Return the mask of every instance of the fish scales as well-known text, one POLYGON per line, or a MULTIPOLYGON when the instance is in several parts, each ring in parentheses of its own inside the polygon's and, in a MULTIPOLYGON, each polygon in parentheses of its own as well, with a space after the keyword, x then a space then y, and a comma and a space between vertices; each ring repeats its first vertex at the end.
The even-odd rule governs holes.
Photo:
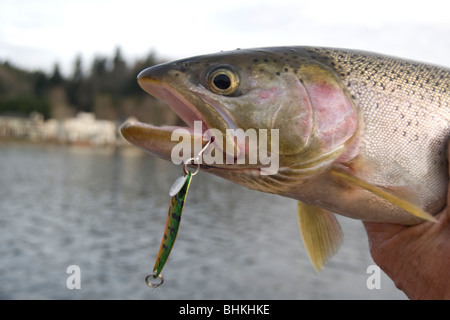
POLYGON ((446 149, 450 134, 450 70, 446 68, 372 53, 347 50, 308 48, 307 50, 319 61, 333 67, 360 109, 363 122, 360 151, 368 162, 378 164, 379 171, 371 171, 369 182, 387 186, 394 185, 398 186, 401 180, 405 186, 411 183, 418 186, 417 195, 424 201, 423 205, 431 211, 441 210, 445 204, 446 187, 448 183, 447 173, 446 149))

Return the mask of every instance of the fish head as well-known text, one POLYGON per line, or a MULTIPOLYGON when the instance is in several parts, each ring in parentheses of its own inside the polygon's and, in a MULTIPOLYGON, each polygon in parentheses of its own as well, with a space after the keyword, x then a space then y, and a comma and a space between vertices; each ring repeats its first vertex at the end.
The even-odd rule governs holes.
MULTIPOLYGON (((357 116, 353 104, 333 71, 314 60, 304 49, 280 48, 261 48, 218 53, 170 62, 147 68, 138 75, 138 83, 145 91, 168 104, 188 126, 188 130, 193 140, 212 140, 217 152, 221 153, 224 161, 210 165, 201 165, 203 169, 244 185, 248 186, 247 180, 256 180, 261 174, 261 169, 270 166, 260 157, 262 148, 269 155, 277 158, 278 169, 301 170, 306 167, 312 172, 311 168, 320 167, 335 160, 343 153, 345 144, 353 137, 357 126, 357 116), (257 133, 257 148, 250 148, 250 135, 246 135, 251 129, 257 133), (250 152, 258 152, 257 160, 250 164, 250 152), (201 123, 202 132, 195 134, 195 123, 201 123), (261 132, 265 133, 266 145, 262 146, 261 132), (244 164, 236 161, 238 157, 245 159, 244 164), (244 133, 247 139, 240 139, 239 133, 244 133), (235 161, 226 161, 232 157, 235 161), (250 175, 251 179, 243 178, 250 175)), ((157 127, 140 124, 127 124, 122 129, 122 134, 130 142, 156 155, 168 159, 175 142, 168 139, 174 127, 157 127)), ((273 174, 280 174, 277 169, 273 174)))

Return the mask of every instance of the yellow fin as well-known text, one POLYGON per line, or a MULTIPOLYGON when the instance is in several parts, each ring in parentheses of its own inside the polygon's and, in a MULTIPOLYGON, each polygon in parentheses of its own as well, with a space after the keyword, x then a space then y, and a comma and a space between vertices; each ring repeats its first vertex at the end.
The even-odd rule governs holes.
POLYGON ((341 178, 346 181, 352 184, 355 184, 372 193, 388 201, 415 216, 428 221, 437 222, 436 218, 431 215, 412 203, 399 197, 392 194, 384 190, 358 178, 342 170, 335 169, 331 169, 330 173, 336 177, 341 178))
POLYGON ((342 243, 342 231, 337 220, 333 214, 321 208, 303 203, 298 201, 297 211, 302 238, 310 259, 318 274, 319 273, 329 258, 336 253, 342 243))

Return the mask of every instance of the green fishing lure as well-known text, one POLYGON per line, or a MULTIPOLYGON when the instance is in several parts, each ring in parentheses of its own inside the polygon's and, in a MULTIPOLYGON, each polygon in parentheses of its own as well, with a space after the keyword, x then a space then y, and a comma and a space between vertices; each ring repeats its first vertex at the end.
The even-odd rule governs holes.
POLYGON ((198 154, 196 158, 191 158, 184 162, 183 167, 184 175, 178 178, 171 187, 169 194, 172 197, 170 203, 165 228, 158 253, 153 270, 153 273, 146 277, 146 281, 147 285, 153 288, 161 286, 164 281, 161 272, 170 254, 176 239, 187 194, 191 183, 192 177, 198 173, 200 168, 199 160, 202 153, 204 152, 211 142, 210 140, 198 154), (187 169, 187 165, 192 162, 197 165, 197 169, 193 172, 187 169), (159 278, 160 282, 156 284, 150 281, 150 278, 156 279, 159 278))
POLYGON ((182 212, 192 177, 192 173, 190 172, 186 176, 186 180, 180 191, 175 195, 171 198, 164 234, 160 247, 156 262, 153 270, 154 274, 153 276, 154 278, 158 277, 164 266, 173 246, 177 236, 180 223, 181 219, 182 212))

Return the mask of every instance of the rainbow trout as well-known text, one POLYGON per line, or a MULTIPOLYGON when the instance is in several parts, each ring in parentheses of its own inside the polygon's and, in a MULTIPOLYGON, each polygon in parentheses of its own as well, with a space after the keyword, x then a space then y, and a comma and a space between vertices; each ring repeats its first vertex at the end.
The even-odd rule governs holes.
MULTIPOLYGON (((328 258, 335 253, 342 241, 342 233, 334 213, 362 220, 414 225, 426 220, 435 221, 433 216, 445 207, 448 181, 447 144, 450 133, 450 69, 373 53, 341 49, 306 47, 274 47, 232 51, 195 57, 150 67, 138 75, 139 85, 148 93, 166 102, 190 127, 188 134, 180 138, 191 139, 191 143, 210 139, 212 134, 202 134, 212 128, 223 134, 221 139, 214 139, 215 155, 229 160, 231 150, 248 160, 251 149, 229 130, 277 130, 277 146, 269 145, 266 149, 268 155, 277 156, 278 166, 276 172, 262 174, 267 165, 262 158, 253 163, 230 161, 214 164, 201 164, 202 169, 251 189, 280 195, 298 200, 298 217, 303 240, 311 260, 317 270, 321 269, 328 258), (201 122, 202 131, 192 135, 195 122, 201 122)), ((179 141, 172 141, 172 133, 178 127, 157 127, 137 122, 123 125, 121 132, 129 142, 162 158, 171 159, 171 152, 179 141)))

